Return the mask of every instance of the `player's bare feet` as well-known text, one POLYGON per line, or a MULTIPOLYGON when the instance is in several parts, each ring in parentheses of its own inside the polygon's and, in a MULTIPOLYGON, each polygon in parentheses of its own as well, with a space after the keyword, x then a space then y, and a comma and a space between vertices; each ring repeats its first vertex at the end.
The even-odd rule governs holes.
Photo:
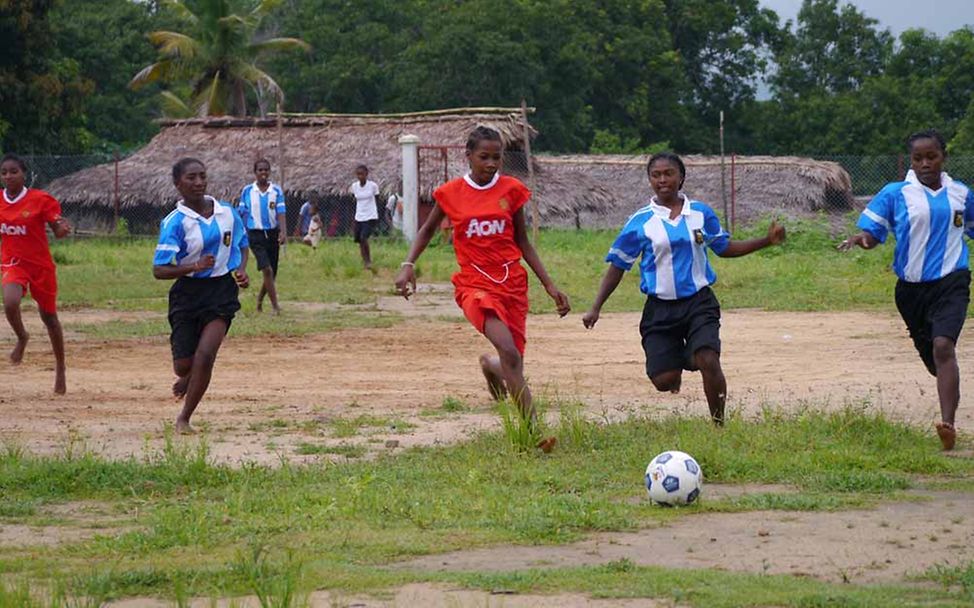
POLYGON ((19 338, 11 352, 9 357, 10 361, 13 365, 17 365, 21 363, 23 359, 29 336, 26 333, 23 338, 19 338))
POLYGON ((172 393, 175 398, 181 398, 185 396, 190 378, 190 375, 178 376, 177 377, 172 386, 172 393))
POLYGON ((281 312, 281 307, 277 306, 272 308, 272 314, 275 316, 280 316, 282 311, 281 312))
POLYGON ((539 441, 536 447, 542 450, 543 453, 550 453, 554 448, 557 442, 557 440, 554 436, 550 436, 539 441))
POLYGON ((507 396, 507 391, 502 378, 499 372, 500 363, 496 356, 486 354, 482 354, 479 359, 482 371, 487 383, 489 392, 493 400, 498 401, 505 399, 507 396))
POLYGON ((197 433, 196 429, 186 420, 177 419, 176 423, 175 428, 176 433, 182 435, 193 435, 197 433))
POLYGON ((952 424, 941 422, 936 424, 936 430, 944 451, 948 451, 953 450, 956 440, 956 430, 952 424))
POLYGON ((256 312, 262 312, 263 308, 263 306, 262 301, 258 300, 256 306, 256 312))

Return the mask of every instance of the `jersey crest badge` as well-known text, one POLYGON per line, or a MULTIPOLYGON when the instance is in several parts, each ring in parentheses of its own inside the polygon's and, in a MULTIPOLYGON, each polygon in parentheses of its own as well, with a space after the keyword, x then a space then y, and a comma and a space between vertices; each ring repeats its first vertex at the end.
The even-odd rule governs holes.
POLYGON ((26 218, 30 217, 30 213, 28 210, 24 210, 22 213, 22 217, 26 218))
POLYGON ((697 244, 704 244, 705 240, 702 230, 698 229, 693 229, 694 242, 697 244))
POLYGON ((230 231, 226 231, 223 233, 223 237, 222 239, 223 245, 228 247, 231 245, 232 239, 232 232, 230 231))
POLYGON ((499 206, 502 210, 506 211, 510 208, 510 204, 508 200, 507 199, 502 197, 498 202, 499 206))
POLYGON ((954 211, 953 218, 953 225, 958 228, 962 227, 964 223, 963 212, 958 210, 954 211))
POLYGON ((276 210, 276 202, 274 201, 269 201, 268 206, 269 211, 273 214, 276 210))

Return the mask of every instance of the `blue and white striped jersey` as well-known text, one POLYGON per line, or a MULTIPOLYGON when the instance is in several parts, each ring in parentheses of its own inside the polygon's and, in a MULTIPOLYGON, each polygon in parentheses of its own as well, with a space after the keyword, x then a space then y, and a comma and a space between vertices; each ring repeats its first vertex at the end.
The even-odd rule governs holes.
POLYGON ((709 246, 719 256, 729 245, 729 235, 721 229, 719 220, 713 210, 702 202, 690 200, 682 194, 684 200, 683 209, 676 219, 671 220, 669 208, 657 204, 655 199, 631 216, 610 249, 606 261, 627 272, 640 255, 641 289, 643 293, 668 300, 690 297, 716 281, 716 275, 709 263, 706 250, 709 246))
POLYGON ((277 214, 285 214, 286 210, 284 193, 280 187, 271 182, 265 192, 261 192, 255 182, 244 187, 242 191, 238 210, 248 230, 270 230, 278 228, 277 214))
POLYGON ((248 248, 249 244, 242 220, 230 204, 208 197, 213 202, 213 215, 206 219, 180 202, 175 209, 161 221, 160 235, 153 261, 153 265, 165 265, 188 266, 194 264, 205 254, 212 254, 216 259, 214 267, 187 275, 193 278, 215 278, 235 270, 241 263, 241 249, 248 248))
POLYGON ((974 238, 974 195, 968 187, 943 173, 941 190, 934 191, 923 185, 911 169, 904 181, 887 184, 872 200, 864 210, 857 225, 882 244, 891 231, 896 239, 893 268, 899 278, 908 282, 925 282, 939 279, 955 271, 969 268, 968 251, 963 235, 974 238))

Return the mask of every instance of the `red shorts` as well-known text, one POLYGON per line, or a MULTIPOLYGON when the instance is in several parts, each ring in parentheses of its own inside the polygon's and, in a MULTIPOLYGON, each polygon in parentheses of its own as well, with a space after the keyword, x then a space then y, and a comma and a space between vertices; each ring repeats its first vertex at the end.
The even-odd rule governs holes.
MULTIPOLYGON (((523 355, 525 351, 526 341, 526 320, 529 306, 527 294, 527 273, 519 263, 510 264, 510 274, 504 282, 498 284, 472 269, 465 269, 453 276, 456 301, 467 319, 479 332, 484 333, 485 323, 488 315, 493 314, 509 329, 513 337, 516 348, 523 355)), ((500 270, 497 274, 498 279, 504 276, 504 270, 500 270)))
POLYGON ((1 285, 16 284, 22 286, 24 296, 29 292, 41 311, 50 314, 56 313, 57 287, 56 269, 32 265, 28 266, 21 263, 3 267, 1 285))

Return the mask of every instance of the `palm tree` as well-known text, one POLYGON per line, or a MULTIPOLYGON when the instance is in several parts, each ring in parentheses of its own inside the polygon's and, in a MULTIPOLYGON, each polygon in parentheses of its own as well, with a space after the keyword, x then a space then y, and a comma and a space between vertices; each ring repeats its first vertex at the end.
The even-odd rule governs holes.
POLYGON ((147 36, 159 53, 158 60, 139 71, 132 79, 129 86, 134 89, 154 82, 189 85, 189 102, 170 91, 163 91, 163 104, 167 111, 202 116, 227 115, 243 116, 247 114, 246 95, 248 89, 255 91, 262 114, 269 97, 279 104, 283 102, 283 91, 273 78, 257 66, 257 61, 266 53, 299 49, 309 51, 311 46, 298 38, 278 38, 256 39, 262 20, 284 0, 260 0, 250 12, 242 15, 232 11, 241 6, 239 0, 165 0, 165 4, 172 9, 192 27, 192 34, 169 31, 153 31, 147 36))

